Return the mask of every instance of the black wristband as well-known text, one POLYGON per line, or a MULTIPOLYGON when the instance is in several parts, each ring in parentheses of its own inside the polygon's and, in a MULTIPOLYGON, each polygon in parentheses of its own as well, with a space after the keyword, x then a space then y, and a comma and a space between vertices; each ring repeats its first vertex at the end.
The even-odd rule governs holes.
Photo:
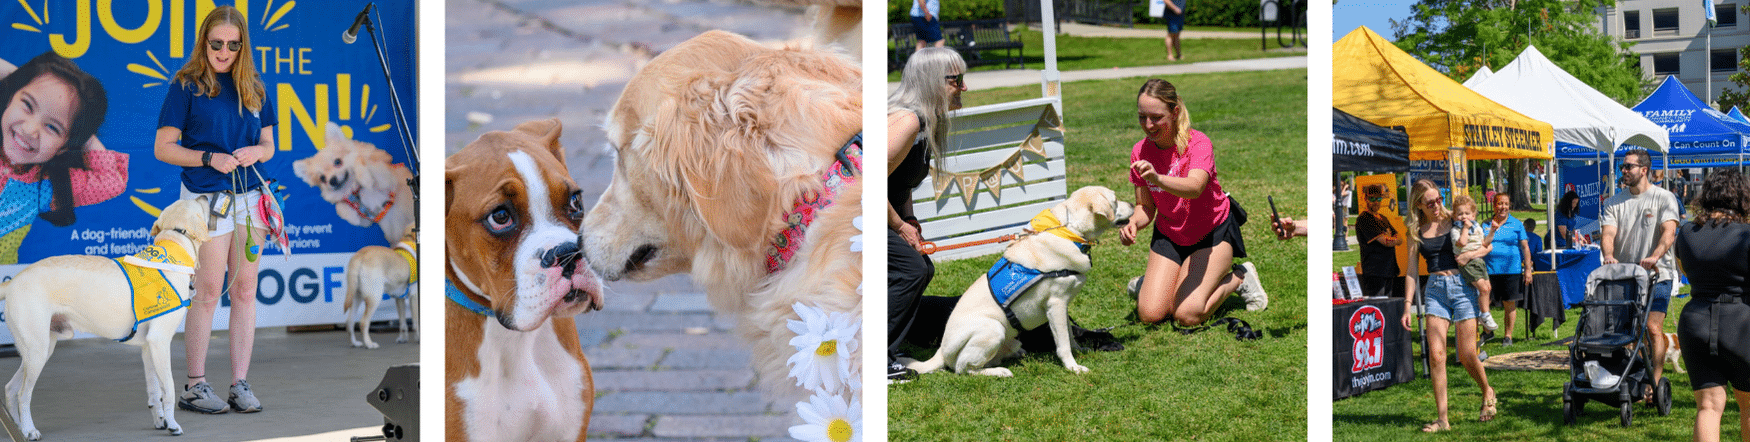
POLYGON ((202 167, 210 167, 210 162, 213 152, 203 152, 201 157, 202 167))

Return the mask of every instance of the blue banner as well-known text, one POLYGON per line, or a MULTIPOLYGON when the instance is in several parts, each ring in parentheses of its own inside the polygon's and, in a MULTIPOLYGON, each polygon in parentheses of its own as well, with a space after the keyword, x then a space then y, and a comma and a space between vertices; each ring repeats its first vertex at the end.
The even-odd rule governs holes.
MULTIPOLYGON (((179 198, 179 168, 155 159, 153 145, 158 116, 174 74, 193 56, 201 20, 217 5, 232 4, 249 19, 250 53, 279 117, 272 124, 277 154, 259 169, 286 198, 284 214, 293 254, 350 253, 367 244, 390 244, 375 222, 360 226, 340 217, 336 204, 324 200, 317 189, 293 174, 293 163, 325 148, 324 126, 332 121, 357 140, 374 144, 403 166, 409 161, 399 132, 417 133, 417 127, 399 127, 391 110, 389 88, 368 35, 359 35, 357 44, 343 44, 341 36, 367 1, 298 2, 283 0, 216 2, 209 0, 158 0, 123 2, 59 0, 10 2, 0 5, 0 17, 8 25, 0 31, 0 59, 6 72, 50 50, 70 60, 99 81, 107 93, 108 115, 95 137, 104 147, 126 157, 121 191, 109 199, 75 208, 76 222, 61 228, 33 215, 16 253, 19 264, 62 254, 128 255, 151 243, 145 234, 159 210, 179 198)), ((413 2, 379 2, 377 30, 403 106, 410 113, 417 110, 413 41, 416 31, 413 2)), ((278 262, 278 247, 263 250, 278 262)), ((416 115, 408 115, 407 125, 416 125, 416 115)))
POLYGON ((1599 163, 1563 161, 1559 171, 1558 180, 1560 192, 1557 193, 1557 200, 1568 191, 1576 192, 1579 197, 1579 206, 1576 212, 1574 225, 1576 230, 1585 234, 1589 234, 1597 229, 1597 222, 1600 212, 1600 208, 1608 184, 1602 179, 1599 163))

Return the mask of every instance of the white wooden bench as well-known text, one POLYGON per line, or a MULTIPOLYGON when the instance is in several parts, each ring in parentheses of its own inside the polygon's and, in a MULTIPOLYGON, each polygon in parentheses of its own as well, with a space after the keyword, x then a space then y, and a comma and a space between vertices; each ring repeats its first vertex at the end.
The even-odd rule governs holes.
MULTIPOLYGON (((993 238, 1022 231, 1032 217, 1067 197, 1068 193, 1059 97, 1048 97, 962 109, 950 114, 952 132, 948 140, 946 165, 951 172, 976 173, 1001 164, 1022 148, 1021 144, 1037 133, 1044 156, 1029 152, 1021 153, 1023 181, 1008 171, 999 172, 1001 180, 1000 196, 994 198, 982 182, 970 188, 952 183, 939 200, 935 196, 935 173, 913 192, 914 214, 922 223, 925 240, 942 247, 993 238), (963 194, 969 191, 976 192, 969 205, 963 194)), ((940 261, 980 256, 1000 252, 1007 243, 995 243, 935 252, 931 258, 940 261)))

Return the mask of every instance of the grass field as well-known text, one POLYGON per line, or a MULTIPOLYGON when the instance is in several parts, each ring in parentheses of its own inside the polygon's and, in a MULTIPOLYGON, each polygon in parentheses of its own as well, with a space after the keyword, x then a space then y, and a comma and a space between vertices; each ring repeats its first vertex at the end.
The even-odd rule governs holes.
MULTIPOLYGON (((1257 39, 1183 39, 1181 49, 1185 57, 1182 61, 1167 62, 1162 40, 1157 38, 1082 37, 1059 35, 1056 40, 1057 46, 1058 70, 1063 71, 1143 66, 1288 56, 1285 52, 1260 50, 1257 39)), ((1044 65, 1043 33, 1035 30, 1019 30, 1012 33, 1024 42, 1023 59, 1028 69, 1042 69, 1044 65)), ((969 71, 1001 70, 1005 68, 1000 64, 975 67, 969 71)), ((899 82, 900 72, 888 73, 888 82, 899 82)))
MULTIPOLYGON (((1177 76, 1173 78, 1192 113, 1192 125, 1213 139, 1220 183, 1251 212, 1251 222, 1242 227, 1247 246, 1272 301, 1268 310, 1248 313, 1239 299, 1231 298, 1217 315, 1243 318, 1267 337, 1241 343, 1223 329, 1182 336, 1169 328, 1129 325, 1135 307, 1123 284, 1142 271, 1147 248, 1120 246, 1113 231, 1091 252, 1096 266, 1070 309, 1073 317, 1089 328, 1122 326, 1112 331, 1127 349, 1117 352, 1083 352, 1076 358, 1092 371, 1079 375, 1066 371, 1054 355, 1035 354, 1003 364, 1015 372, 1015 378, 995 378, 936 373, 889 388, 889 440, 1043 441, 1048 440, 1171 440, 1306 441, 1307 313, 1306 240, 1276 241, 1268 231, 1266 195, 1273 195, 1284 214, 1304 217, 1306 162, 1306 69, 1177 76)), ((1134 97, 1143 78, 1065 83, 1064 115, 1070 189, 1091 185, 1109 186, 1128 198, 1135 193, 1127 178, 1129 148, 1142 136, 1135 117, 1134 97)), ((995 256, 940 263, 928 296, 957 296, 996 260, 995 256)), ((967 93, 967 106, 1033 98, 1039 88, 1029 86, 967 93)), ((926 359, 935 349, 913 349, 912 356, 926 359)))
MULTIPOLYGON (((1577 426, 1571 427, 1562 424, 1561 393, 1567 375, 1565 371, 1488 370, 1489 379, 1500 399, 1500 416, 1490 423, 1478 423, 1476 419, 1482 400, 1480 389, 1457 363, 1456 356, 1449 356, 1449 405, 1454 431, 1432 436, 1419 433, 1420 426, 1436 418, 1431 382, 1423 375, 1414 381, 1332 403, 1332 441, 1454 440, 1487 441, 1560 440, 1564 441, 1689 440, 1696 409, 1689 376, 1667 368, 1664 374, 1671 379, 1673 400, 1671 416, 1659 416, 1652 406, 1636 406, 1631 427, 1621 428, 1617 409, 1598 403, 1587 404, 1577 426)), ((1531 338, 1525 338, 1525 313, 1521 310, 1515 332, 1515 345, 1503 347, 1498 338, 1481 348, 1490 355, 1543 350, 1567 351, 1565 345, 1542 346, 1556 338, 1546 322, 1531 338)), ((1728 403, 1720 440, 1738 440, 1737 407, 1728 403)), ((1665 324, 1666 332, 1675 332, 1678 314, 1690 299, 1687 295, 1673 298, 1665 324)), ((1334 270, 1359 262, 1358 248, 1352 245, 1350 252, 1332 252, 1334 270)), ((1580 309, 1569 309, 1559 336, 1568 337, 1574 335, 1580 309)), ((1515 211, 1516 218, 1545 218, 1542 211, 1515 211)), ((1504 309, 1496 307, 1491 311, 1504 328, 1504 309)), ((1537 234, 1547 233, 1547 224, 1539 222, 1537 234)), ((1454 352, 1453 338, 1448 337, 1448 352, 1454 352)))

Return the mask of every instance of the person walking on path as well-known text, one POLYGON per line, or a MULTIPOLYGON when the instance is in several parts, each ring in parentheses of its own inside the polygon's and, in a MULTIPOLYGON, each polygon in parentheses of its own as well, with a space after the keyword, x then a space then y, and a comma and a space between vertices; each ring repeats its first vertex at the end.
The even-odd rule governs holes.
POLYGON ((1164 19, 1167 25, 1167 32, 1164 41, 1168 61, 1177 61, 1184 58, 1180 46, 1180 35, 1185 24, 1185 11, 1189 0, 1165 0, 1165 6, 1164 19))
POLYGON ((940 0, 913 0, 913 5, 910 11, 910 15, 914 30, 917 34, 915 50, 922 51, 926 46, 943 47, 946 42, 942 33, 940 14, 940 0))
MULTIPOLYGON (((1663 326, 1671 299, 1676 270, 1672 249, 1679 221, 1676 199, 1670 192, 1651 183, 1649 176, 1650 157, 1645 150, 1635 149, 1626 153, 1620 166, 1622 183, 1626 188, 1604 201, 1604 207, 1600 219, 1601 260, 1604 265, 1622 262, 1634 263, 1655 273, 1646 328, 1652 338, 1654 355, 1664 355, 1669 344, 1663 338, 1663 326)), ((1650 385, 1655 385, 1662 376, 1664 364, 1654 364, 1653 377, 1644 396, 1651 397, 1650 385)))
MULTIPOLYGON (((1483 400, 1478 421, 1487 422, 1495 418, 1498 411, 1498 401, 1478 354, 1478 317, 1481 310, 1476 293, 1461 279, 1451 232, 1455 229, 1451 212, 1444 208, 1438 187, 1431 180, 1417 180, 1409 196, 1413 203, 1408 221, 1411 245, 1427 263, 1428 279, 1420 294, 1425 298, 1425 342, 1438 419, 1423 426, 1422 432, 1437 432, 1451 430, 1451 422, 1448 411, 1447 337, 1448 329, 1456 329, 1456 349, 1460 364, 1482 390, 1483 400)), ((1407 330, 1413 330, 1418 276, 1418 260, 1411 259, 1403 281, 1406 293, 1402 326, 1407 330)))

